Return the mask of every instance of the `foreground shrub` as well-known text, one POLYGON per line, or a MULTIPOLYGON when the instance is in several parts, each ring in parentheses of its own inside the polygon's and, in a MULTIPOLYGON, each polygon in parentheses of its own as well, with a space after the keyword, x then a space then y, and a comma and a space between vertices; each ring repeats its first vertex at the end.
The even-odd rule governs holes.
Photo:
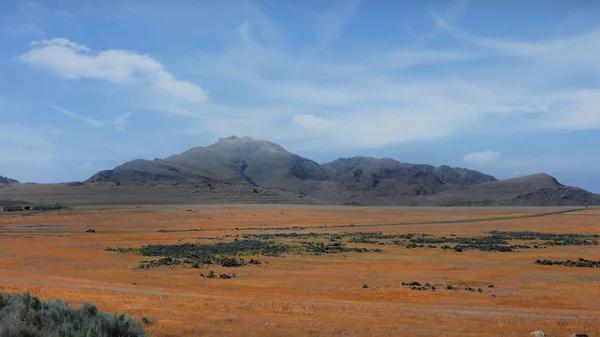
POLYGON ((107 337, 114 336, 131 337, 147 336, 142 327, 131 319, 122 314, 110 314, 99 311, 95 305, 86 303, 80 308, 75 309, 69 308, 67 304, 59 300, 44 302, 26 292, 21 295, 13 295, 0 293, 0 337, 14 336, 41 337, 47 336, 82 337, 92 336, 107 337))

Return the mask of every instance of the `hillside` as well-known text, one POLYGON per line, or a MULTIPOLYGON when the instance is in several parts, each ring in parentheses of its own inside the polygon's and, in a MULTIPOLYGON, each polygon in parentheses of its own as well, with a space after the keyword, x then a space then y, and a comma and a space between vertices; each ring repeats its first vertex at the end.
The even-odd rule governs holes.
POLYGON ((600 195, 594 194, 580 188, 561 185, 553 176, 541 173, 527 176, 469 186, 439 193, 435 197, 438 204, 450 206, 467 204, 485 206, 559 206, 594 205, 600 205, 600 195))
POLYGON ((253 186, 229 183, 207 178, 195 182, 164 185, 127 185, 116 183, 85 183, 81 182, 54 184, 21 184, 9 189, 0 189, 0 195, 10 200, 9 204, 24 204, 31 203, 38 204, 42 197, 45 204, 53 204, 58 203, 71 206, 124 205, 181 205, 204 204, 308 204, 313 205, 328 204, 321 200, 292 192, 253 186))
POLYGON ((20 182, 14 179, 9 178, 2 176, 0 176, 0 184, 17 184, 20 182))
POLYGON ((265 188, 273 190, 288 191, 294 195, 298 194, 313 198, 321 203, 375 205, 439 206, 536 205, 600 205, 600 196, 575 187, 563 186, 550 175, 540 174, 499 181, 495 177, 473 170, 443 166, 438 167, 422 164, 410 164, 387 158, 358 157, 340 158, 329 163, 321 164, 291 153, 278 144, 246 137, 231 136, 206 147, 199 147, 162 159, 147 160, 137 159, 111 169, 99 172, 87 180, 87 183, 115 183, 142 188, 159 185, 180 185, 191 184, 208 179, 234 185, 265 188))
POLYGON ((458 187, 492 181, 497 181, 494 177, 472 170, 461 168, 452 168, 448 166, 435 167, 430 165, 403 163, 389 158, 379 159, 368 157, 353 157, 351 158, 342 158, 322 165, 329 174, 330 180, 338 184, 338 192, 342 193, 346 192, 350 198, 358 196, 362 199, 392 199, 400 197, 410 197, 435 194, 450 189, 458 187))
POLYGON ((279 145, 270 142, 244 137, 240 138, 232 136, 220 139, 217 143, 204 147, 197 147, 179 154, 151 161, 138 159, 128 162, 113 169, 100 172, 90 178, 87 182, 112 182, 117 181, 123 184, 167 184, 191 182, 206 178, 216 179, 231 183, 280 189, 318 196, 325 199, 345 199, 357 194, 371 193, 377 196, 387 196, 404 195, 411 196, 433 194, 453 186, 466 185, 496 180, 494 177, 470 170, 445 166, 439 167, 403 163, 390 159, 378 159, 367 157, 342 158, 322 165, 289 152, 279 145))
POLYGON ((290 153, 279 145, 246 137, 239 138, 234 136, 220 139, 217 143, 206 147, 198 147, 164 159, 155 159, 154 161, 136 160, 128 162, 111 170, 103 171, 90 178, 87 182, 101 182, 118 181, 124 184, 167 184, 197 181, 204 178, 211 178, 233 183, 290 190, 307 190, 306 181, 320 181, 327 180, 327 173, 315 162, 290 153))

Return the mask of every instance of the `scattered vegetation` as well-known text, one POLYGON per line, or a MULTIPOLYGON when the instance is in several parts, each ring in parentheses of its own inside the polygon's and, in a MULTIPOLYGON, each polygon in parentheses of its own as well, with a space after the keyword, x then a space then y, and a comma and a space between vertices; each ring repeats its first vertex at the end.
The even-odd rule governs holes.
POLYGON ((237 276, 233 273, 228 273, 230 274, 225 273, 222 273, 218 275, 213 271, 211 269, 207 275, 204 275, 202 272, 200 275, 201 277, 211 279, 218 279, 216 278, 223 279, 231 279, 237 276))
POLYGON ((138 249, 134 248, 119 248, 105 247, 104 251, 112 251, 120 253, 138 253, 138 249))
MULTIPOLYGON (((311 229, 336 228, 347 228, 356 227, 356 225, 351 224, 349 225, 335 225, 329 226, 325 225, 317 226, 306 227, 302 226, 280 227, 252 227, 234 228, 234 230, 239 231, 303 231, 310 228, 311 229)), ((160 229, 156 232, 163 233, 186 232, 218 231, 228 231, 232 229, 226 228, 204 228, 202 229, 160 229)))
POLYGON ((304 251, 310 254, 318 255, 327 254, 336 254, 350 252, 356 252, 360 253, 371 252, 381 252, 381 249, 376 249, 360 248, 348 247, 343 243, 337 242, 326 244, 322 242, 302 242, 302 244, 304 251))
MULTIPOLYGON (((473 250, 492 252, 512 252, 524 249, 538 249, 555 246, 574 246, 597 245, 600 235, 572 234, 558 234, 523 231, 492 231, 487 235, 476 237, 460 237, 454 234, 437 237, 430 234, 407 233, 401 234, 384 234, 380 232, 316 233, 312 232, 308 233, 287 232, 234 235, 233 241, 208 244, 197 244, 191 243, 168 245, 150 245, 139 248, 116 248, 106 247, 105 251, 113 251, 121 253, 132 253, 152 257, 161 257, 160 259, 140 262, 138 269, 149 269, 160 266, 174 266, 182 264, 191 265, 191 268, 199 268, 204 265, 219 265, 225 267, 239 267, 247 265, 260 265, 261 261, 252 257, 248 262, 242 256, 260 256, 279 257, 286 254, 311 255, 340 254, 354 252, 358 253, 383 252, 381 248, 356 247, 352 244, 363 244, 384 246, 394 245, 408 249, 440 249, 448 251, 461 252, 473 250)), ((569 266, 583 266, 596 267, 595 261, 536 261, 537 264, 561 264, 569 266)), ((229 234, 223 238, 232 238, 229 234)))
POLYGON ((249 264, 254 265, 263 264, 260 260, 253 258, 247 261, 239 256, 254 256, 258 255, 274 257, 278 257, 284 254, 308 254, 312 255, 333 254, 352 252, 381 252, 381 249, 375 249, 347 247, 345 243, 337 241, 330 243, 303 241, 298 244, 289 244, 279 243, 272 240, 258 240, 254 239, 240 240, 236 239, 231 242, 221 242, 213 244, 198 244, 150 245, 139 248, 116 248, 106 247, 105 250, 123 253, 133 253, 145 256, 163 257, 157 260, 145 261, 140 262, 138 269, 149 269, 161 266, 173 266, 183 264, 190 264, 192 268, 199 268, 203 265, 216 264, 225 267, 241 267, 249 264))
POLYGON ((31 296, 27 291, 20 295, 0 294, 0 336, 25 336, 29 337, 56 336, 113 336, 132 337, 147 336, 142 327, 131 319, 122 314, 110 314, 99 311, 95 305, 86 303, 80 308, 69 308, 67 304, 59 300, 45 302, 36 297, 31 296))
MULTIPOLYGON (((417 291, 435 291, 439 289, 454 290, 454 291, 463 290, 470 292, 484 293, 483 289, 479 288, 475 289, 475 288, 469 286, 462 288, 449 284, 444 285, 442 284, 432 284, 428 283, 422 284, 416 281, 410 282, 402 282, 402 286, 408 287, 412 290, 417 291)), ((494 287, 489 287, 492 288, 494 287)))
POLYGON ((260 234, 245 234, 241 236, 247 239, 272 240, 281 239, 328 239, 334 242, 338 242, 344 240, 349 243, 388 245, 392 244, 409 249, 419 249, 417 248, 451 250, 457 252, 472 250, 502 252, 512 252, 524 249, 539 249, 551 246, 564 246, 573 245, 577 246, 590 245, 598 245, 598 239, 600 235, 568 234, 558 234, 523 231, 492 231, 489 235, 474 237, 459 237, 454 234, 447 236, 435 237, 429 234, 406 233, 402 234, 385 234, 378 232, 363 232, 328 234, 324 233, 282 233, 260 234))
POLYGON ((158 260, 145 261, 141 261, 138 266, 137 269, 141 269, 146 270, 156 267, 163 266, 171 266, 180 265, 182 261, 168 257, 165 258, 162 258, 158 260))
POLYGON ((579 258, 575 261, 570 260, 562 261, 541 260, 537 260, 535 263, 539 265, 546 265, 550 266, 555 265, 560 265, 568 267, 587 268, 600 268, 600 261, 588 260, 583 258, 579 258))
POLYGON ((221 242, 214 244, 187 244, 165 245, 150 245, 142 247, 138 250, 141 255, 146 256, 165 256, 175 258, 183 258, 199 260, 205 260, 210 259, 215 256, 230 255, 252 255, 279 256, 290 251, 289 245, 282 244, 274 242, 269 242, 257 240, 241 240, 229 242, 221 242))
POLYGON ((219 275, 219 278, 222 279, 230 279, 236 276, 232 273, 230 274, 223 273, 219 275))

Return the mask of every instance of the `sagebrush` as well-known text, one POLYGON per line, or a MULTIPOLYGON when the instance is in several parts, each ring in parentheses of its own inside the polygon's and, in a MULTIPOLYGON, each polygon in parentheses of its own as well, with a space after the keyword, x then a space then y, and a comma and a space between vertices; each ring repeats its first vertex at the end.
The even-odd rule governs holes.
POLYGON ((99 311, 95 305, 86 303, 80 308, 70 308, 68 304, 58 299, 54 301, 42 301, 37 297, 31 296, 28 291, 20 295, 12 295, 0 292, 0 337, 10 337, 14 336, 35 337, 55 336, 64 337, 89 337, 93 336, 104 337, 118 336, 123 337, 136 337, 147 336, 140 324, 122 314, 110 314, 99 311))

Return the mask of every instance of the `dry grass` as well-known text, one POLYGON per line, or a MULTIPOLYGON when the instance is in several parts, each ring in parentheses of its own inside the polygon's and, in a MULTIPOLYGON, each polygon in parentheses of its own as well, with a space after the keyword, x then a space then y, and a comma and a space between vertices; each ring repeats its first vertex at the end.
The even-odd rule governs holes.
POLYGON ((574 332, 585 332, 592 336, 600 334, 600 277, 595 269, 537 266, 532 263, 538 259, 566 260, 581 257, 600 261, 600 246, 571 246, 503 253, 469 251, 464 253, 363 244, 358 246, 384 249, 384 253, 348 253, 344 255, 261 257, 263 264, 235 269, 236 279, 225 280, 200 278, 199 273, 213 270, 217 273, 233 271, 222 267, 195 269, 184 267, 161 267, 146 271, 132 269, 145 257, 104 251, 105 247, 137 247, 148 244, 187 242, 207 242, 210 237, 251 233, 275 233, 280 231, 241 231, 236 229, 252 227, 319 227, 304 232, 380 231, 386 233, 424 233, 467 236, 482 235, 491 230, 523 230, 558 233, 600 233, 598 209, 536 218, 429 225, 401 225, 406 223, 515 216, 554 211, 558 209, 439 209, 213 205, 163 208, 157 207, 88 208, 27 216, 7 215, 0 216, 0 290, 14 293, 26 290, 45 299, 61 298, 77 305, 86 301, 94 303, 103 311, 121 311, 138 318, 147 317, 154 323, 147 328, 153 335, 273 335, 288 336, 311 335, 399 335, 428 336, 433 332, 445 336, 527 336, 530 331, 540 329, 553 336, 564 336, 574 332), (404 280, 483 288, 484 293, 457 291, 413 291, 401 285, 404 280), (350 224, 400 224, 365 229, 331 227, 350 224), (197 229, 202 231, 158 233, 158 229, 184 230, 197 229), (85 233, 85 228, 95 228, 97 233, 85 233))

